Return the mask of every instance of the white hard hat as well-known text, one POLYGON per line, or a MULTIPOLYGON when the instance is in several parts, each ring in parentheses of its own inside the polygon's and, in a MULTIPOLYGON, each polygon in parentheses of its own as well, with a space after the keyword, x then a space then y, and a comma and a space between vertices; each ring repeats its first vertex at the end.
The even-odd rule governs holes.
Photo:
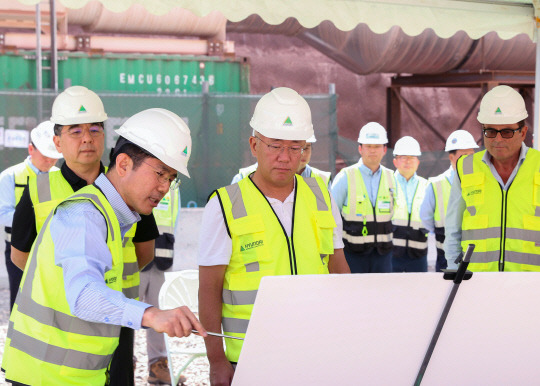
POLYGON ((473 137, 468 131, 464 130, 457 130, 452 132, 446 141, 445 152, 456 150, 465 149, 473 149, 479 147, 473 137))
POLYGON ((477 119, 481 124, 513 124, 521 121, 528 117, 523 97, 511 87, 504 85, 500 85, 487 92, 482 99, 477 119))
POLYGON ((417 140, 410 136, 404 136, 397 141, 394 148, 393 153, 394 156, 402 155, 409 156, 421 156, 420 146, 417 140))
POLYGON ((317 141, 315 135, 313 135, 305 141, 308 143, 315 143, 317 141))
POLYGON ((311 111, 308 104, 302 96, 292 89, 284 87, 274 89, 270 92, 264 95, 257 103, 250 125, 256 131, 269 138, 287 140, 307 140, 314 134, 311 115, 311 111))
POLYGON ((31 131, 30 136, 33 144, 42 155, 46 157, 55 159, 59 159, 63 157, 63 155, 57 151, 53 141, 54 131, 54 124, 50 121, 44 121, 31 131))
POLYGON ((358 143, 363 144, 387 144, 388 142, 386 130, 383 126, 376 122, 369 122, 361 128, 358 139, 358 143))
POLYGON ((131 117, 119 128, 115 132, 150 153, 168 166, 189 177, 187 166, 192 150, 192 143, 190 130, 184 120, 174 113, 168 110, 160 108, 153 108, 139 112, 131 117))
POLYGON ((73 125, 87 123, 104 122, 107 118, 102 101, 97 94, 83 86, 71 86, 57 96, 53 103, 52 110, 52 115, 50 119, 53 123, 61 125, 73 125))

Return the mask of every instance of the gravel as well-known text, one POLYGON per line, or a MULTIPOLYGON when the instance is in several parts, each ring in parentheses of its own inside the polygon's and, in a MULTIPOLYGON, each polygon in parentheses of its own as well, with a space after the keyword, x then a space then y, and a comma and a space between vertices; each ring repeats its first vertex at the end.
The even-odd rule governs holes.
MULTIPOLYGON (((146 344, 146 335, 143 330, 136 331, 135 346, 135 354, 137 358, 137 364, 135 372, 135 385, 140 386, 147 385, 146 379, 148 374, 146 344)), ((188 378, 184 385, 209 385, 209 381, 208 377, 209 371, 209 366, 206 357, 201 357, 194 360, 183 373, 188 378)), ((9 289, 5 288, 0 288, 0 346, 2 356, 3 352, 9 317, 9 289)), ((173 350, 184 351, 204 351, 204 343, 202 338, 194 335, 187 338, 169 340, 173 350)), ((179 368, 187 360, 188 356, 184 355, 173 355, 173 363, 175 368, 179 368)), ((3 372, 0 372, 0 385, 11 385, 5 381, 3 372)))

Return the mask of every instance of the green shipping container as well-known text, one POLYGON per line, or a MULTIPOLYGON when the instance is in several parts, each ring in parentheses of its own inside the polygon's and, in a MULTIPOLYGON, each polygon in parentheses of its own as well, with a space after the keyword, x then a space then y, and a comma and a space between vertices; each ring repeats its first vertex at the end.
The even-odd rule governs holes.
MULTIPOLYGON (((58 84, 60 89, 74 85, 83 85, 95 91, 112 91, 132 93, 160 93, 169 94, 202 93, 202 82, 208 82, 209 92, 224 93, 249 93, 249 64, 245 58, 226 58, 171 55, 114 54, 92 55, 81 52, 58 52, 58 84)), ((35 52, 20 52, 0 54, 0 70, 1 78, 0 89, 36 90, 36 73, 35 52)), ((43 70, 43 88, 50 88, 50 70, 43 70)), ((42 62, 44 67, 51 66, 48 58, 42 62)))

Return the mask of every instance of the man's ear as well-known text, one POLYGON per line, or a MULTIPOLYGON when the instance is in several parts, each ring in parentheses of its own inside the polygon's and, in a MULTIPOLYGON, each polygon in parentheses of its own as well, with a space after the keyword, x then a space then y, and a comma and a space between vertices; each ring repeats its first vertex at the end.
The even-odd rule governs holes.
POLYGON ((53 142, 58 152, 62 153, 60 143, 60 136, 54 135, 53 138, 53 142))
POLYGON ((121 153, 117 155, 115 163, 115 168, 117 172, 118 175, 123 177, 124 176, 131 170, 133 166, 133 162, 131 158, 126 154, 125 153, 121 153))
POLYGON ((257 142, 257 138, 253 136, 252 135, 249 139, 249 143, 251 152, 253 157, 256 157, 256 150, 257 142))

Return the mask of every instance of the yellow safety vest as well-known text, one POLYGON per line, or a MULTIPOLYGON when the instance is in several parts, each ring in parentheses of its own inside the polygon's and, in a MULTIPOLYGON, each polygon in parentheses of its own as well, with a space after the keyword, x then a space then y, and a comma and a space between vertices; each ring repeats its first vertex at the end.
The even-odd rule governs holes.
MULTIPOLYGON (((107 380, 107 369, 118 343, 120 326, 85 321, 76 317, 72 314, 66 298, 63 272, 62 268, 55 264, 55 249, 50 231, 50 222, 53 216, 51 211, 31 250, 29 260, 23 275, 21 287, 10 319, 2 366, 5 370, 7 380, 33 385, 104 385, 107 380)), ((112 256, 112 268, 103 275, 106 285, 113 290, 122 291, 122 240, 119 224, 113 209, 101 191, 93 186, 87 186, 69 197, 64 201, 90 200, 102 214, 107 226, 107 244, 112 256)))
POLYGON ((482 159, 486 150, 458 159, 457 171, 460 178, 463 198, 466 204, 466 209, 463 214, 462 229, 462 247, 465 251, 469 243, 476 245, 468 268, 473 271, 540 271, 540 151, 528 149, 526 156, 508 190, 505 192, 482 159))
POLYGON ((435 200, 434 220, 436 245, 438 255, 444 256, 444 252, 443 245, 445 237, 445 220, 448 202, 451 189, 451 185, 446 176, 446 172, 435 177, 429 178, 428 181, 431 185, 433 189, 435 200))
MULTIPOLYGON (((15 200, 15 206, 17 205, 21 198, 23 192, 28 183, 28 179, 32 176, 36 176, 36 174, 27 163, 28 162, 24 161, 7 169, 6 172, 13 173, 15 186, 14 188, 15 200)), ((11 241, 11 227, 5 227, 5 240, 10 243, 11 241)))
POLYGON ((420 207, 425 195, 425 190, 428 183, 424 177, 417 176, 418 182, 412 202, 411 213, 409 213, 406 197, 400 184, 396 180, 396 199, 392 221, 394 226, 393 237, 393 256, 402 257, 407 254, 412 258, 421 258, 427 255, 427 235, 420 218, 420 207))
POLYGON ((311 170, 311 174, 310 177, 317 177, 321 178, 327 187, 328 187, 330 183, 331 173, 320 170, 311 166, 310 165, 311 170))
POLYGON ((343 227, 343 239, 346 249, 358 253, 370 253, 375 247, 380 255, 385 254, 392 250, 392 218, 394 210, 394 200, 395 180, 391 170, 381 165, 381 176, 376 201, 374 205, 370 202, 369 195, 357 163, 341 170, 340 173, 346 173, 348 185, 347 203, 342 207, 343 227))
MULTIPOLYGON (((54 208, 67 197, 74 193, 73 189, 69 183, 62 175, 61 170, 57 170, 46 174, 41 174, 29 179, 29 191, 34 209, 36 224, 36 230, 39 234, 45 220, 54 208)), ((123 292, 126 297, 134 299, 138 299, 140 282, 139 269, 133 241, 136 231, 136 223, 125 234, 123 243, 124 251, 124 259, 123 278, 124 288, 123 292)))
POLYGON ((165 270, 171 267, 173 262, 174 244, 174 229, 178 212, 178 193, 175 191, 169 191, 163 198, 153 212, 160 235, 155 242, 155 256, 153 262, 159 270, 165 270))
MULTIPOLYGON (((238 183, 216 190, 225 218, 225 222, 232 241, 232 253, 230 262, 225 272, 223 293, 222 324, 224 333, 241 337, 245 335, 261 279, 266 276, 318 274, 327 274, 329 255, 334 254, 333 237, 333 229, 337 226, 332 215, 330 196, 327 188, 320 179, 302 177, 296 175, 296 196, 294 201, 292 236, 288 237, 266 198, 249 178, 245 178, 238 183)), ((242 341, 230 339, 226 339, 226 354, 229 361, 237 362, 242 348, 242 341)))

